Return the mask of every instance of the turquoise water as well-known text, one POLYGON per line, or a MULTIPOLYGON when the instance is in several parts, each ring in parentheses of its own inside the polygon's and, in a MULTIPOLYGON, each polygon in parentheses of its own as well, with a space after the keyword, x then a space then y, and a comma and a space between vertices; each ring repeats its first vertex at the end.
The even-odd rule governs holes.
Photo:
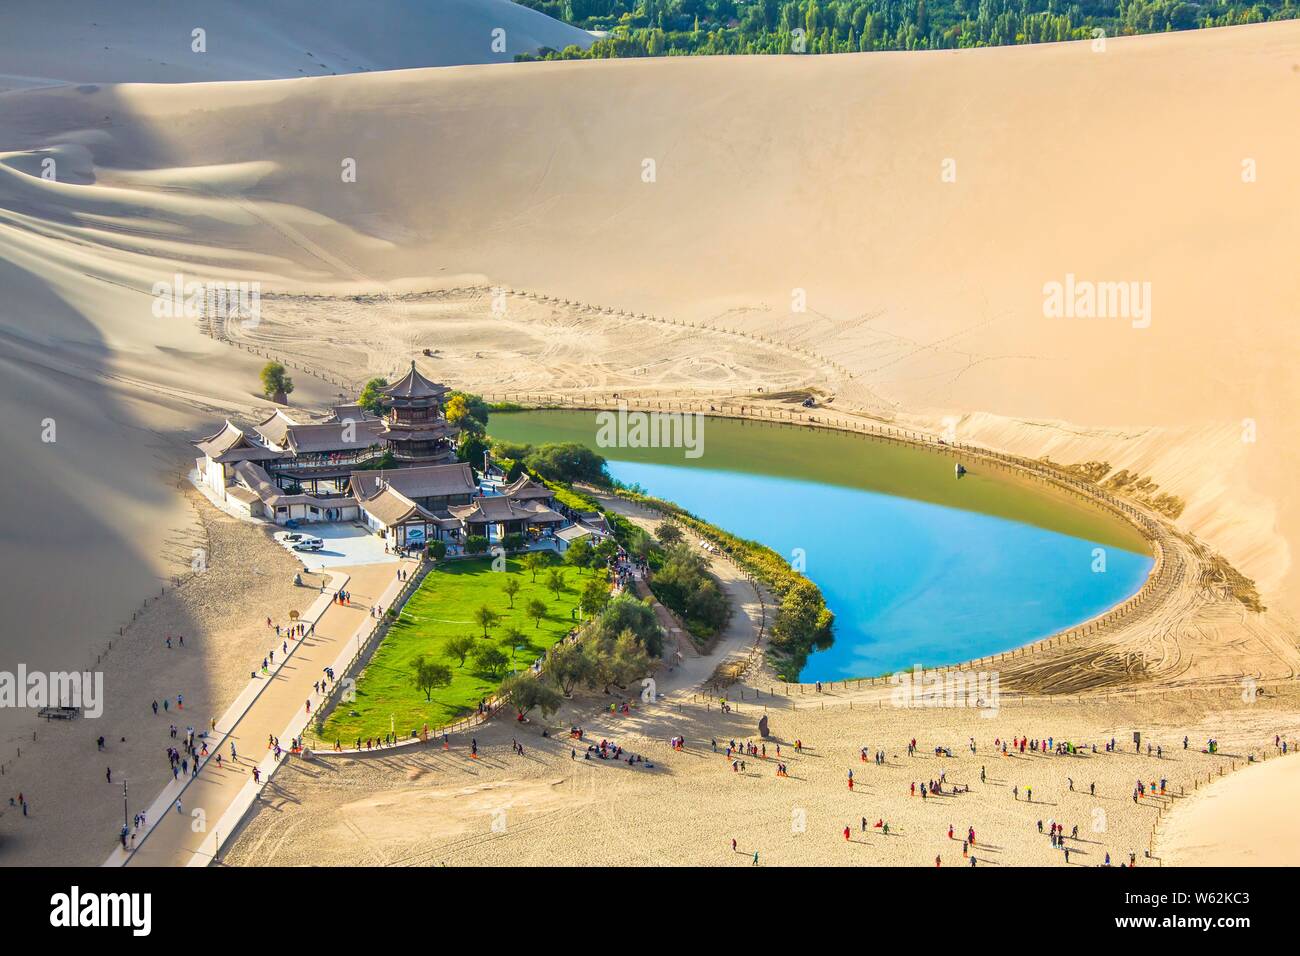
POLYGON ((801 550, 805 574, 819 586, 836 618, 834 646, 811 654, 799 678, 806 682, 878 675, 916 664, 929 667, 955 663, 1014 648, 1085 620, 1125 600, 1140 588, 1153 563, 1151 557, 1016 521, 873 491, 796 479, 667 464, 609 460, 610 474, 624 482, 640 484, 649 494, 671 500, 732 533, 761 542, 794 561, 801 550), (1105 572, 1094 571, 1097 548, 1104 550, 1105 572))

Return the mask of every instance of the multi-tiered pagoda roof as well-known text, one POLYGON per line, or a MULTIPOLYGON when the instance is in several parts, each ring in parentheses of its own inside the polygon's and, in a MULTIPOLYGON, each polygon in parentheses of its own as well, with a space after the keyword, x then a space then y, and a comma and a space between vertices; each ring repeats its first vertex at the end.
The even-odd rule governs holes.
POLYGON ((406 462, 437 463, 454 459, 455 439, 461 430, 447 423, 442 411, 442 403, 449 390, 446 386, 432 381, 422 375, 412 360, 410 370, 398 381, 380 390, 384 407, 383 424, 380 436, 396 459, 406 462))

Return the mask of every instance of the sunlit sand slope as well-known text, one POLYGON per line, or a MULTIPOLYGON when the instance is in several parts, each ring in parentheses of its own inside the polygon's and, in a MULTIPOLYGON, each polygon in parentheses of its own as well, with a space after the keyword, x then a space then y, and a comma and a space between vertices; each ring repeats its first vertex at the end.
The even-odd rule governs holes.
MULTIPOLYGON (((707 58, 482 66, 267 83, 83 88, 10 94, 0 104, 9 155, 0 168, 0 241, 20 260, 106 274, 140 289, 175 270, 219 271, 290 292, 318 293, 426 291, 454 275, 726 326, 831 354, 853 375, 830 382, 841 404, 961 417, 965 436, 1137 468, 1188 502, 1184 524, 1207 535, 1265 587, 1296 593, 1291 547, 1300 529, 1300 508, 1286 491, 1296 467, 1293 305, 1300 297, 1289 230, 1299 210, 1297 129, 1285 120, 1300 102, 1300 23, 1275 24, 1122 40, 946 53, 801 58, 707 58), (1045 286, 1132 282, 1133 301, 1114 318, 1045 315, 1045 286), (45 158, 65 170, 55 184, 37 178, 45 158)), ((83 309, 108 338, 152 334, 148 316, 96 315, 93 301, 83 309)), ((385 338, 386 310, 374 309, 375 339, 385 338)), ((479 357, 489 379, 494 349, 479 357)))

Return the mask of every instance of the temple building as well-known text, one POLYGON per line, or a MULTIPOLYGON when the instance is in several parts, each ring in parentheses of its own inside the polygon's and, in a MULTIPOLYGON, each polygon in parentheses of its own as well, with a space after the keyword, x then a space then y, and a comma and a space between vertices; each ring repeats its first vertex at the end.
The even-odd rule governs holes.
POLYGON ((421 545, 431 540, 459 541, 462 523, 450 515, 449 508, 469 503, 480 491, 469 463, 457 462, 448 464, 419 466, 389 470, 357 472, 351 476, 353 492, 363 524, 386 537, 391 547, 403 548, 421 545))
POLYGON ((455 460, 456 438, 460 430, 446 422, 442 412, 442 402, 449 390, 444 386, 430 381, 421 374, 412 360, 410 369, 401 380, 382 389, 384 412, 379 436, 394 460, 399 463, 434 464, 455 460))
POLYGON ((549 488, 525 475, 505 485, 498 481, 479 483, 469 463, 456 461, 457 428, 446 421, 443 408, 448 389, 424 377, 413 364, 401 380, 380 390, 382 413, 376 416, 355 403, 337 405, 325 421, 300 421, 281 409, 247 429, 227 421, 217 433, 193 442, 201 456, 194 461, 199 482, 230 511, 279 524, 309 522, 359 522, 395 549, 421 547, 431 541, 444 541, 454 553, 463 550, 469 537, 483 537, 493 546, 512 534, 521 534, 529 544, 562 548, 568 544, 555 534, 572 522, 549 488))
POLYGON ((441 406, 448 389, 423 377, 413 363, 403 379, 381 391, 382 416, 373 415, 357 404, 337 405, 326 421, 301 421, 280 409, 248 430, 227 421, 219 432, 194 442, 201 455, 195 465, 203 484, 235 510, 283 524, 288 521, 348 521, 360 517, 351 479, 358 471, 389 460, 398 467, 454 463, 459 430, 445 421, 441 406))
POLYGON ((565 518, 541 501, 517 499, 507 495, 477 497, 466 505, 450 507, 448 512, 464 526, 466 536, 481 536, 494 544, 512 534, 524 534, 536 537, 567 523, 565 518))

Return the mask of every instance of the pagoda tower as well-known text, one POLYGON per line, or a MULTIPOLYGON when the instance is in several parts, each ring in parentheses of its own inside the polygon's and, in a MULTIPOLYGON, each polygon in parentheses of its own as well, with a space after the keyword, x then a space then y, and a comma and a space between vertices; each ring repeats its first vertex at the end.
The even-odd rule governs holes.
POLYGON ((379 436, 395 460, 403 464, 438 464, 455 460, 456 438, 460 429, 447 423, 442 411, 443 401, 449 389, 424 377, 412 361, 409 371, 397 382, 381 389, 384 424, 379 436))

